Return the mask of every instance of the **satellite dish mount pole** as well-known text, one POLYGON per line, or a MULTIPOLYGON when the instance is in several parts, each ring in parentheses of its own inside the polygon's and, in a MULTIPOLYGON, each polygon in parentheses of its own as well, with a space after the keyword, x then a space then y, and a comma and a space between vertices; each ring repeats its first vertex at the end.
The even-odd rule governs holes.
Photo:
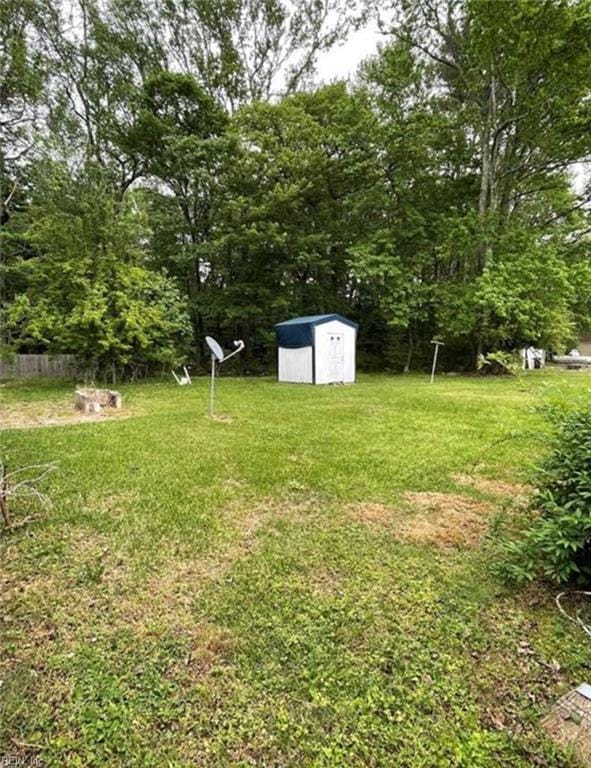
POLYGON ((214 414, 214 403, 215 381, 215 374, 216 358, 212 353, 211 358, 211 375, 210 398, 210 405, 209 414, 212 418, 214 414))

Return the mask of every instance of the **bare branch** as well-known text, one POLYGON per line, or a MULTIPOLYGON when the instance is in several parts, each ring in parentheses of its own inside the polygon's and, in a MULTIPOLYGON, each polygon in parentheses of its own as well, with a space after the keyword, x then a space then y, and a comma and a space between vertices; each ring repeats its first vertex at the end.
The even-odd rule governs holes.
POLYGON ((6 463, 0 462, 0 511, 6 528, 11 528, 11 519, 9 507, 9 499, 22 498, 33 498, 44 505, 50 505, 51 501, 48 495, 39 490, 36 486, 49 474, 58 468, 55 463, 24 466, 12 471, 8 472, 6 463), (26 472, 31 472, 35 470, 43 470, 31 477, 26 477, 12 486, 9 480, 26 472))

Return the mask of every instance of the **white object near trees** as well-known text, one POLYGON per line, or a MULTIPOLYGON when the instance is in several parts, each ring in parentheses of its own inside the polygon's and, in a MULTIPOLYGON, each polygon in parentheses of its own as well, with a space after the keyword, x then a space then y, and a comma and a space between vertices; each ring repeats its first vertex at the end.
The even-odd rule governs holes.
POLYGON ((221 347, 217 341, 210 336, 206 336, 205 340, 211 352, 211 375, 210 398, 210 406, 209 411, 210 417, 214 415, 215 380, 216 366, 226 361, 243 350, 245 345, 242 340, 236 340, 233 342, 236 349, 232 352, 225 356, 221 347))
POLYGON ((337 314, 329 314, 294 318, 275 325, 278 344, 278 381, 283 382, 319 384, 354 383, 356 379, 356 354, 357 324, 337 314))
POLYGON ((186 367, 184 365, 183 369, 184 375, 178 377, 175 371, 171 371, 174 378, 179 386, 191 385, 192 383, 190 376, 186 367))
POLYGON ((544 349, 534 347, 531 345, 528 347, 520 350, 520 355, 522 359, 522 365, 524 370, 531 370, 544 367, 546 362, 546 353, 544 349))
POLYGON ((554 355, 552 359, 554 363, 564 365, 568 368, 584 369, 591 364, 591 356, 582 355, 578 349, 574 350, 571 350, 569 354, 565 355, 554 355))

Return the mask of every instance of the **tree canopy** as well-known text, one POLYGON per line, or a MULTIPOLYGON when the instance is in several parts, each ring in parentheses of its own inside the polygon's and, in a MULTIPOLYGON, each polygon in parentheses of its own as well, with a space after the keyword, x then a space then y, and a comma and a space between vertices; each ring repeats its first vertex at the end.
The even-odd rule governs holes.
POLYGON ((560 351, 591 327, 590 185, 581 169, 591 156, 591 0, 510 0, 502 9, 489 0, 396 0, 388 6, 342 0, 246 0, 239 2, 140 0, 6 0, 0 12, 0 92, 2 100, 0 282, 3 350, 73 352, 94 374, 147 372, 185 360, 200 362, 205 334, 246 340, 245 367, 265 370, 273 359, 273 324, 292 315, 336 311, 360 322, 360 360, 367 366, 396 369, 423 365, 434 334, 445 340, 448 365, 471 368, 479 354, 533 343, 560 351), (379 25, 384 42, 353 79, 318 84, 314 74, 317 57, 367 20, 379 25))

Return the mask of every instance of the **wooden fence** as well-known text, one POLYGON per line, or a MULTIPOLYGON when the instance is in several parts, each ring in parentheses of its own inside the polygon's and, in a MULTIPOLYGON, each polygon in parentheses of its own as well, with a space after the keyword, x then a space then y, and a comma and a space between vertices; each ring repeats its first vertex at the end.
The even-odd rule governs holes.
POLYGON ((32 377, 71 378, 76 377, 77 367, 74 355, 62 354, 52 356, 45 354, 18 354, 7 360, 0 359, 0 378, 23 378, 32 377))

